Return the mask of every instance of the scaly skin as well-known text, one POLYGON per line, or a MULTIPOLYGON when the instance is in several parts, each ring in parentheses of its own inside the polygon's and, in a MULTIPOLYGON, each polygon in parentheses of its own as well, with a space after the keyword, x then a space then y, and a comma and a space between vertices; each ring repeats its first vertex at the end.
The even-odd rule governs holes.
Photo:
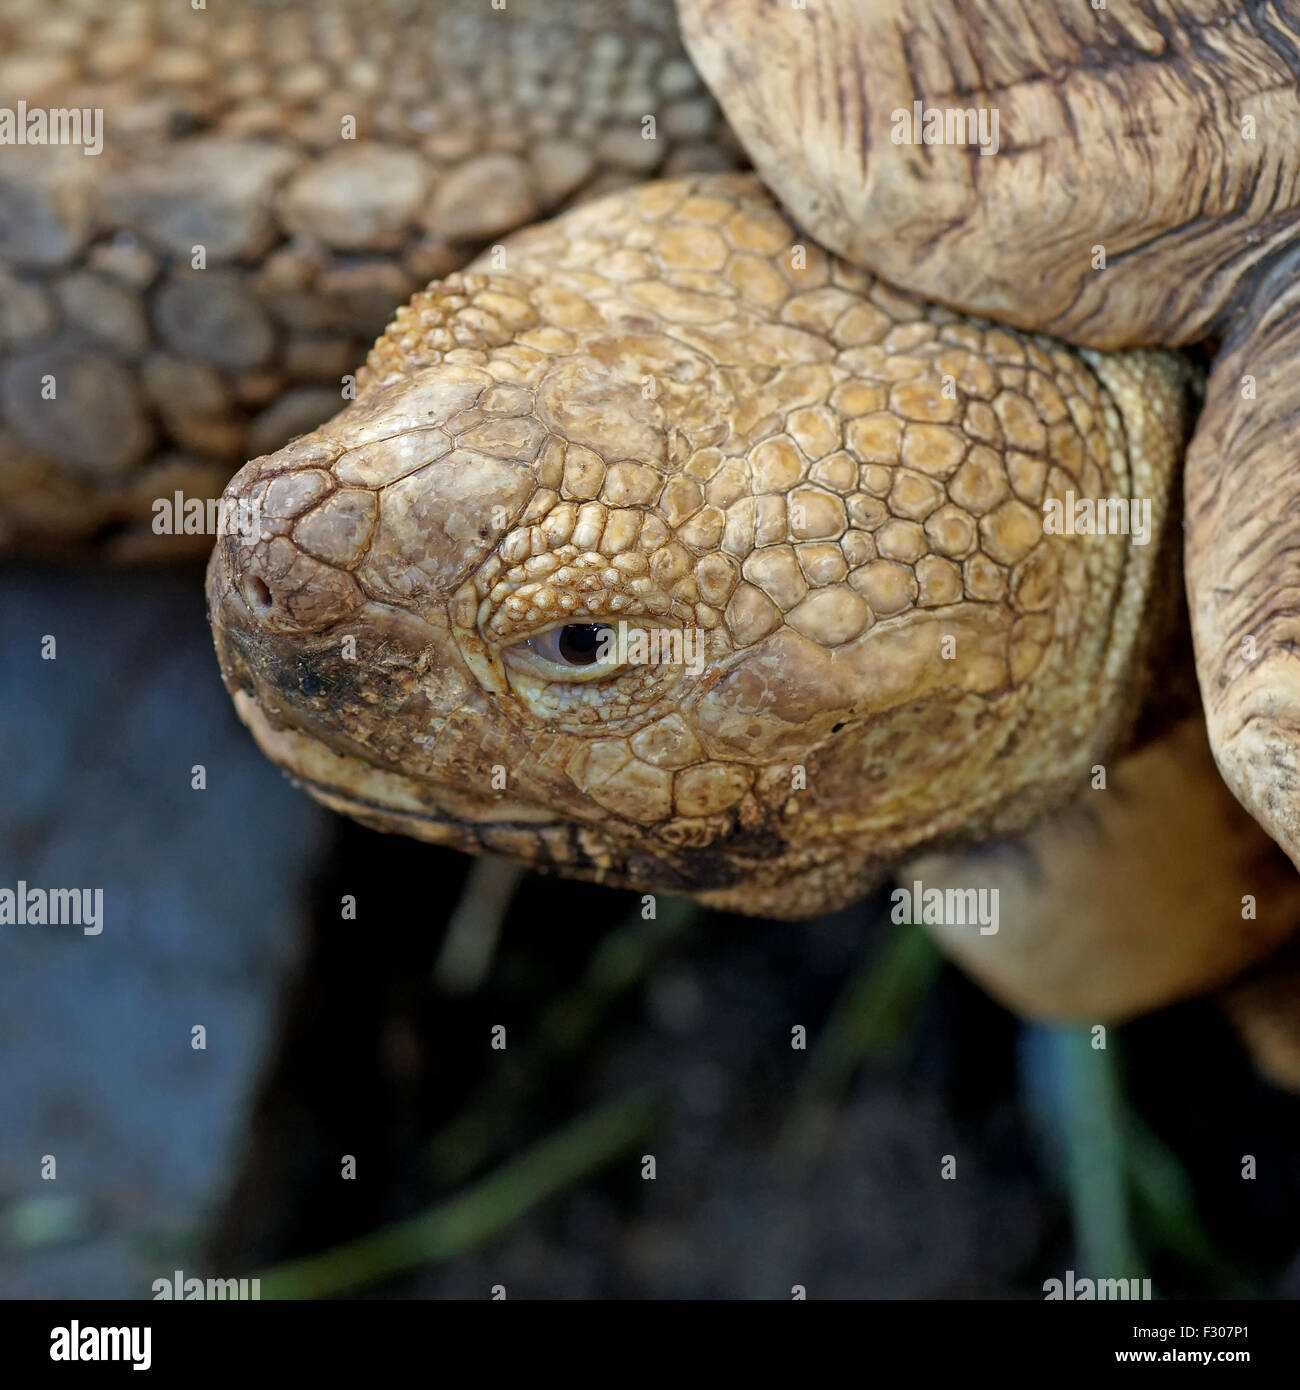
POLYGON ((516 0, 504 11, 466 0, 221 0, 197 11, 185 0, 0 0, 0 107, 103 107, 103 153, 89 158, 77 147, 0 146, 0 549, 136 562, 208 553, 212 535, 160 536, 151 531, 155 498, 216 496, 240 463, 319 423, 340 408, 343 383, 396 308, 422 285, 463 265, 484 246, 570 202, 663 172, 734 168, 740 155, 679 45, 670 0, 516 0), (55 401, 40 392, 47 373, 59 383, 55 401), (205 248, 206 269, 192 269, 193 247, 205 248), (655 139, 642 139, 645 116, 655 116, 655 139))
POLYGON ((821 912, 862 894, 901 856, 924 847, 1013 831, 1067 796, 1128 737, 1159 638, 1154 597, 1173 583, 1164 521, 1186 427, 1182 365, 1158 352, 1104 357, 963 318, 890 289, 801 239, 751 176, 717 175, 655 183, 576 209, 415 297, 370 354, 358 400, 321 429, 242 469, 226 496, 258 510, 256 533, 221 537, 209 568, 209 604, 225 678, 262 747, 322 801, 377 827, 630 886, 684 890, 715 906, 792 917, 821 912), (670 664, 571 669, 539 640, 567 624, 617 620, 700 633, 702 669, 670 664), (1068 494, 1150 499, 1153 540, 1044 534, 1043 501, 1068 494))
POLYGON ((1300 522, 1300 422, 1295 391, 1300 356, 1300 0, 1113 0, 1102 6, 1063 1, 822 0, 801 10, 763 0, 678 0, 685 42, 763 179, 821 243, 895 283, 950 305, 1101 350, 1204 342, 1217 352, 1185 468, 1186 577, 1198 677, 1216 764, 1237 798, 1300 867, 1300 522), (930 112, 981 112, 999 126, 996 156, 963 140, 917 144, 893 138, 892 117, 917 105, 930 112))

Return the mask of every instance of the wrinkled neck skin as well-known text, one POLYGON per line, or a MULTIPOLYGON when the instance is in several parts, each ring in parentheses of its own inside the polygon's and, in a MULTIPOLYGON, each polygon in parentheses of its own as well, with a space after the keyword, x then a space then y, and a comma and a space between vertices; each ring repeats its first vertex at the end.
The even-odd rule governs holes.
POLYGON ((225 679, 262 748, 321 801, 374 827, 638 889, 687 892, 716 907, 794 918, 851 902, 917 849, 1011 832, 1071 794, 1130 738, 1159 632, 1152 597, 1167 585, 1169 499, 1186 430, 1184 375, 1173 358, 1142 352, 1106 358, 963 318, 890 289, 799 237, 752 178, 716 175, 654 184, 589 205, 506 243, 503 267, 485 261, 415 297, 372 351, 357 400, 315 433, 244 467, 226 496, 259 518, 255 532, 221 537, 209 568, 209 607, 225 679), (697 643, 695 662, 628 663, 588 680, 538 664, 522 644, 570 623, 618 624, 680 633, 697 643), (1075 501, 1109 497, 1146 535, 1078 533, 1075 501), (1068 528, 1043 527, 1058 500, 1068 528))

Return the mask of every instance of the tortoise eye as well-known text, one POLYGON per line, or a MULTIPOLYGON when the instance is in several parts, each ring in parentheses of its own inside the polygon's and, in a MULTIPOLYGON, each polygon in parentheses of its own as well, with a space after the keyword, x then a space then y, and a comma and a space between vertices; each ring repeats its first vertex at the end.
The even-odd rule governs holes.
POLYGON ((547 631, 527 640, 526 645, 544 660, 560 665, 575 667, 588 667, 597 663, 616 637, 615 629, 607 624, 593 623, 572 623, 547 631))

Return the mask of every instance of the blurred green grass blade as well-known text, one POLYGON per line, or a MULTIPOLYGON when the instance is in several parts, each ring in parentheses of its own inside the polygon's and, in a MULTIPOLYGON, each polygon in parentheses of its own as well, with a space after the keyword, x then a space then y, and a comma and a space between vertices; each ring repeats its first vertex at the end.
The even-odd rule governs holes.
POLYGON ((16 1250, 29 1251, 76 1241, 85 1238, 91 1229, 91 1215, 88 1204, 81 1195, 40 1194, 17 1199, 0 1213, 0 1243, 16 1250))
POLYGON ((608 933, 593 953, 579 982, 546 1007, 518 1065, 502 1069, 480 1090, 470 1104, 431 1138, 427 1152, 430 1172, 435 1181, 448 1185, 462 1181, 489 1160, 493 1151, 510 1133, 519 1096, 544 1087, 547 1072, 590 1040, 619 998, 646 978, 658 957, 671 943, 703 918, 703 910, 687 899, 659 895, 656 919, 644 920, 637 911, 608 933))
POLYGON ((944 959, 928 935, 915 924, 898 926, 883 948, 874 949, 845 986, 813 1048, 776 1147, 777 1164, 787 1167, 806 1166, 822 1151, 854 1072, 864 1060, 891 1061, 899 1057, 913 1028, 923 1002, 941 968, 944 959))
POLYGON ((1214 1248, 1198 1216, 1192 1184, 1182 1164, 1138 1115, 1131 1111, 1127 1119, 1130 1176, 1136 1209, 1157 1248, 1170 1250, 1190 1265, 1204 1271, 1222 1273, 1228 1270, 1228 1263, 1214 1248))
POLYGON ((461 894, 449 919, 442 947, 434 967, 434 980, 447 994, 468 994, 477 989, 490 971, 503 923, 518 887, 529 871, 503 859, 490 856, 473 858, 461 894))
POLYGON ((644 978, 665 946, 703 919, 703 909, 688 899, 658 894, 655 919, 643 920, 637 911, 607 935, 595 949, 580 982, 548 1007, 542 1016, 538 1035, 549 1049, 570 1053, 592 1034, 614 1002, 644 978))
POLYGON ((1061 1106, 1059 1115, 1066 1162, 1065 1180, 1074 1222, 1077 1255, 1084 1275, 1093 1278, 1136 1278, 1146 1273, 1132 1229, 1129 1201, 1129 1156, 1126 1143, 1127 1115, 1115 1046, 1116 1031, 1110 1029, 1106 1048, 1094 1048, 1089 1028, 1059 1028, 1048 1030, 1055 1044, 1052 1050, 1059 1073, 1061 1106))
POLYGON ((504 1231, 527 1212, 588 1177, 652 1131, 660 1110, 659 1098, 644 1091, 612 1103, 573 1122, 453 1198, 426 1211, 329 1250, 272 1267, 260 1274, 263 1299, 307 1299, 339 1294, 420 1266, 454 1257, 504 1231))

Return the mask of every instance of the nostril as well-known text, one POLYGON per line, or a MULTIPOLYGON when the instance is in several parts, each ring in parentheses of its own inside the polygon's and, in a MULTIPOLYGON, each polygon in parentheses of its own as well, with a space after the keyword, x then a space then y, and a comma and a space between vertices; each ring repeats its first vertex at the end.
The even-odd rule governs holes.
POLYGON ((247 582, 245 592, 246 600, 253 611, 259 613, 267 613, 274 605, 274 600, 268 585, 262 578, 253 575, 247 582))
POLYGON ((240 548, 232 545, 223 553, 222 566, 232 607, 231 623, 258 631, 264 636, 319 631, 361 607, 365 598, 355 578, 299 551, 288 538, 276 536, 264 545, 240 548))

